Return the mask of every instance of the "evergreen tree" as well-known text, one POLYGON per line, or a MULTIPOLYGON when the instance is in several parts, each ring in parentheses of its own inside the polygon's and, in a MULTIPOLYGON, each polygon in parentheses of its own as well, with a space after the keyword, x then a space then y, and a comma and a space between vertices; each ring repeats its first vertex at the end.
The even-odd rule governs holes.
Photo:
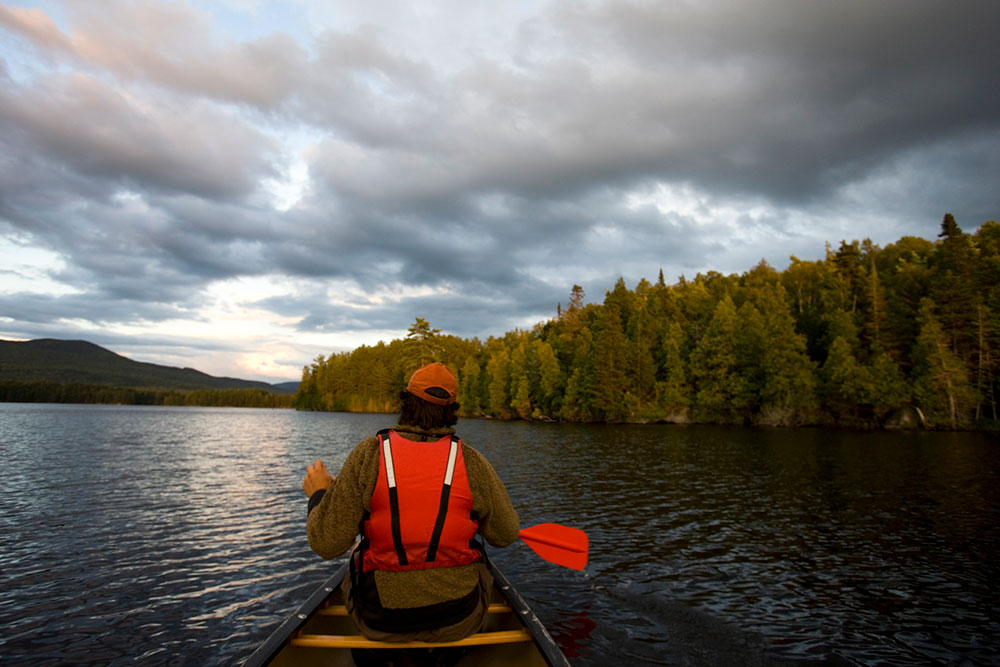
POLYGON ((857 417, 857 406, 870 402, 872 393, 872 377, 867 368, 857 362, 850 345, 843 337, 838 336, 834 341, 821 370, 821 390, 824 406, 835 415, 857 417))
POLYGON ((976 353, 974 362, 976 386, 981 398, 976 413, 977 419, 990 419, 994 422, 1000 422, 998 411, 998 396, 1000 392, 1000 222, 988 221, 982 225, 973 238, 975 249, 975 267, 974 278, 978 294, 975 319, 976 353))
POLYGON ((872 347, 881 348, 883 331, 886 323, 886 310, 885 291, 879 279, 877 264, 877 260, 879 249, 870 239, 865 239, 862 243, 862 258, 867 268, 866 307, 865 331, 872 347))
POLYGON ((834 263, 838 293, 838 307, 853 314, 857 312, 860 302, 864 299, 866 278, 859 245, 857 241, 849 243, 842 241, 839 249, 834 257, 834 263))
POLYGON ((595 365, 593 336, 588 326, 580 330, 573 362, 570 367, 572 371, 568 381, 561 416, 568 421, 581 421, 585 422, 594 420, 594 406, 596 386, 595 379, 595 365))
POLYGON ((934 255, 934 259, 931 288, 929 296, 936 304, 935 310, 937 318, 948 337, 949 345, 954 353, 964 360, 972 362, 976 349, 975 325, 977 294, 976 287, 971 279, 974 265, 974 248, 971 238, 961 230, 951 214, 946 214, 942 222, 941 240, 934 255))
POLYGON ((551 346, 543 340, 536 340, 534 344, 535 348, 535 355, 538 361, 539 378, 539 395, 538 406, 546 416, 550 416, 556 413, 554 403, 557 397, 562 373, 556 356, 551 346))
POLYGON ((528 378, 523 375, 517 381, 517 387, 511 405, 518 416, 522 419, 529 419, 532 415, 532 409, 530 385, 528 378))
POLYGON ((523 339, 512 348, 510 355, 510 362, 508 368, 509 377, 510 405, 522 420, 531 417, 532 407, 531 397, 532 393, 528 359, 523 339))
POLYGON ((967 379, 967 372, 961 360, 950 349, 948 337, 943 330, 935 315, 935 305, 931 299, 923 299, 918 320, 919 333, 914 351, 914 397, 932 425, 947 425, 954 429, 968 421, 970 410, 975 401, 975 394, 967 379))
POLYGON ((625 369, 627 364, 626 340, 622 330, 618 308, 605 306, 595 342, 594 371, 594 398, 593 405, 598 417, 610 421, 620 421, 626 416, 622 398, 630 389, 625 369))
POLYGON ((671 322, 662 344, 665 373, 665 379, 658 384, 658 402, 670 412, 691 405, 691 388, 688 381, 687 364, 683 356, 684 336, 683 330, 680 324, 676 322, 671 322))
POLYGON ((764 336, 762 348, 763 378, 760 394, 761 404, 774 414, 781 412, 785 413, 776 418, 783 423, 788 420, 798 420, 797 415, 814 407, 814 368, 806 352, 805 338, 795 331, 795 324, 787 303, 784 289, 779 282, 763 291, 760 303, 764 319, 764 336))
MULTIPOLYGON (((487 414, 504 418, 549 416, 578 421, 657 418, 689 407, 696 421, 794 423, 814 414, 817 396, 835 420, 883 419, 913 398, 932 424, 956 427, 996 420, 1000 376, 1000 224, 987 222, 972 236, 963 233, 952 216, 945 216, 938 242, 908 236, 879 250, 870 240, 843 242, 836 253, 828 245, 826 259, 806 263, 794 257, 786 272, 778 272, 763 261, 740 276, 710 272, 666 286, 661 272, 655 285, 641 278, 631 292, 620 277, 601 304, 583 304, 583 289, 575 284, 567 308, 559 308, 558 316, 527 331, 513 331, 485 343, 442 334, 418 317, 405 339, 318 358, 304 369, 294 404, 301 409, 383 411, 415 366, 435 359, 459 369, 462 415, 487 414), (937 308, 926 298, 941 300, 937 308)), ((262 404, 273 399, 248 394, 212 393, 165 395, 127 390, 59 386, 45 388, 4 385, 8 396, 47 396, 51 400, 187 403, 194 401, 262 404)))
POLYGON ((505 348, 492 355, 487 365, 487 370, 491 378, 488 386, 489 404, 489 412, 498 417, 503 417, 508 413, 509 399, 509 356, 505 348))
POLYGON ((827 270, 822 262, 809 262, 803 261, 793 255, 789 266, 782 276, 782 282, 791 300, 791 310, 796 322, 796 330, 802 333, 806 339, 807 352, 812 360, 822 360, 829 346, 823 339, 826 331, 823 319, 823 292, 827 270))
POLYGON ((424 365, 441 360, 441 346, 438 340, 441 330, 432 328, 427 320, 417 317, 413 325, 409 327, 406 339, 405 355, 405 374, 408 375, 424 365))
POLYGON ((746 414, 750 390, 738 372, 737 343, 737 325, 736 310, 731 298, 727 294, 718 304, 715 313, 704 334, 697 344, 690 360, 690 370, 696 388, 695 405, 696 414, 701 421, 740 422, 746 414))
POLYGON ((574 284, 571 291, 571 295, 568 304, 568 310, 571 312, 579 311, 583 308, 585 295, 583 288, 579 285, 574 284))
MULTIPOLYGON (((733 397, 739 401, 752 413, 758 412, 761 406, 761 393, 767 373, 765 349, 768 344, 766 327, 764 317, 752 301, 745 301, 737 311, 737 326, 735 332, 736 347, 734 372, 740 377, 743 395, 733 397)), ((757 293, 757 287, 752 292, 757 293)))
POLYGON ((909 392, 905 378, 897 365, 885 351, 879 349, 874 354, 870 369, 871 387, 871 401, 875 417, 881 421, 892 411, 903 407, 909 400, 909 392))
POLYGON ((470 355, 466 359, 459 376, 459 400, 463 413, 467 415, 475 415, 481 412, 481 402, 479 393, 480 367, 474 356, 470 355))

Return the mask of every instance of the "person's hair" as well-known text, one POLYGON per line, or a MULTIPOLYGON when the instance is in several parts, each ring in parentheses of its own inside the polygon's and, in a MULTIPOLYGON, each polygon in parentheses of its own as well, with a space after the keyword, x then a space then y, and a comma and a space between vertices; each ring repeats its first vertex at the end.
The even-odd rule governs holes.
POLYGON ((404 390, 399 393, 400 406, 399 424, 414 426, 424 429, 429 429, 454 426, 458 421, 457 413, 460 406, 457 402, 443 406, 437 405, 424 400, 404 390))

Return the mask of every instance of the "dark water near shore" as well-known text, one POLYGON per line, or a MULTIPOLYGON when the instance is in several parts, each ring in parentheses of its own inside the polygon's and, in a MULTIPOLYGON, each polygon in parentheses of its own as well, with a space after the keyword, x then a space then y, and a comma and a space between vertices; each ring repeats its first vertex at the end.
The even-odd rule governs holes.
MULTIPOLYGON (((591 564, 581 573, 543 563, 523 544, 490 553, 536 608, 574 664, 763 665, 779 664, 1000 665, 1000 448, 990 437, 976 434, 899 434, 661 426, 620 427, 463 421, 459 433, 490 458, 504 480, 525 526, 552 520, 585 529, 591 537, 591 564)), ((305 464, 320 456, 336 471, 356 441, 393 421, 391 416, 230 409, 0 404, 0 665, 237 665, 334 567, 310 553, 304 537, 305 499, 300 486, 305 464)))

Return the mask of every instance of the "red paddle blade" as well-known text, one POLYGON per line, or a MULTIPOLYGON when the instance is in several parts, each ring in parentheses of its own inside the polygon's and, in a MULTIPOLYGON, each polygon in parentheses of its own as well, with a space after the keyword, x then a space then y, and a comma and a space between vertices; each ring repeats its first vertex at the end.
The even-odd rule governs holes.
POLYGON ((587 534, 582 530, 554 523, 543 523, 520 530, 520 538, 538 555, 545 560, 571 569, 580 570, 585 568, 588 560, 589 542, 587 534))

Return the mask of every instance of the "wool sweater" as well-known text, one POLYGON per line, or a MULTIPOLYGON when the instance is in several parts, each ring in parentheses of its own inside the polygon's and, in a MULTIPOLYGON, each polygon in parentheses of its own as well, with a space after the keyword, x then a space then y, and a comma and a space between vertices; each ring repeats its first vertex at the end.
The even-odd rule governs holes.
MULTIPOLYGON (((323 558, 330 559, 341 555, 354 544, 364 513, 369 510, 379 471, 379 441, 377 435, 362 440, 348 456, 340 472, 325 491, 318 491, 310 498, 307 531, 310 547, 323 558)), ((472 565, 400 572, 375 571, 375 580, 382 606, 389 608, 415 608, 457 599, 467 595, 479 582, 479 568, 486 567, 481 562, 472 565)), ((502 481, 486 458, 472 447, 462 442, 462 451, 473 499, 473 508, 479 516, 479 532, 488 543, 503 548, 518 539, 519 521, 502 481)), ((455 432, 454 428, 420 429, 414 426, 401 425, 391 428, 405 438, 413 441, 432 442, 455 432)))

